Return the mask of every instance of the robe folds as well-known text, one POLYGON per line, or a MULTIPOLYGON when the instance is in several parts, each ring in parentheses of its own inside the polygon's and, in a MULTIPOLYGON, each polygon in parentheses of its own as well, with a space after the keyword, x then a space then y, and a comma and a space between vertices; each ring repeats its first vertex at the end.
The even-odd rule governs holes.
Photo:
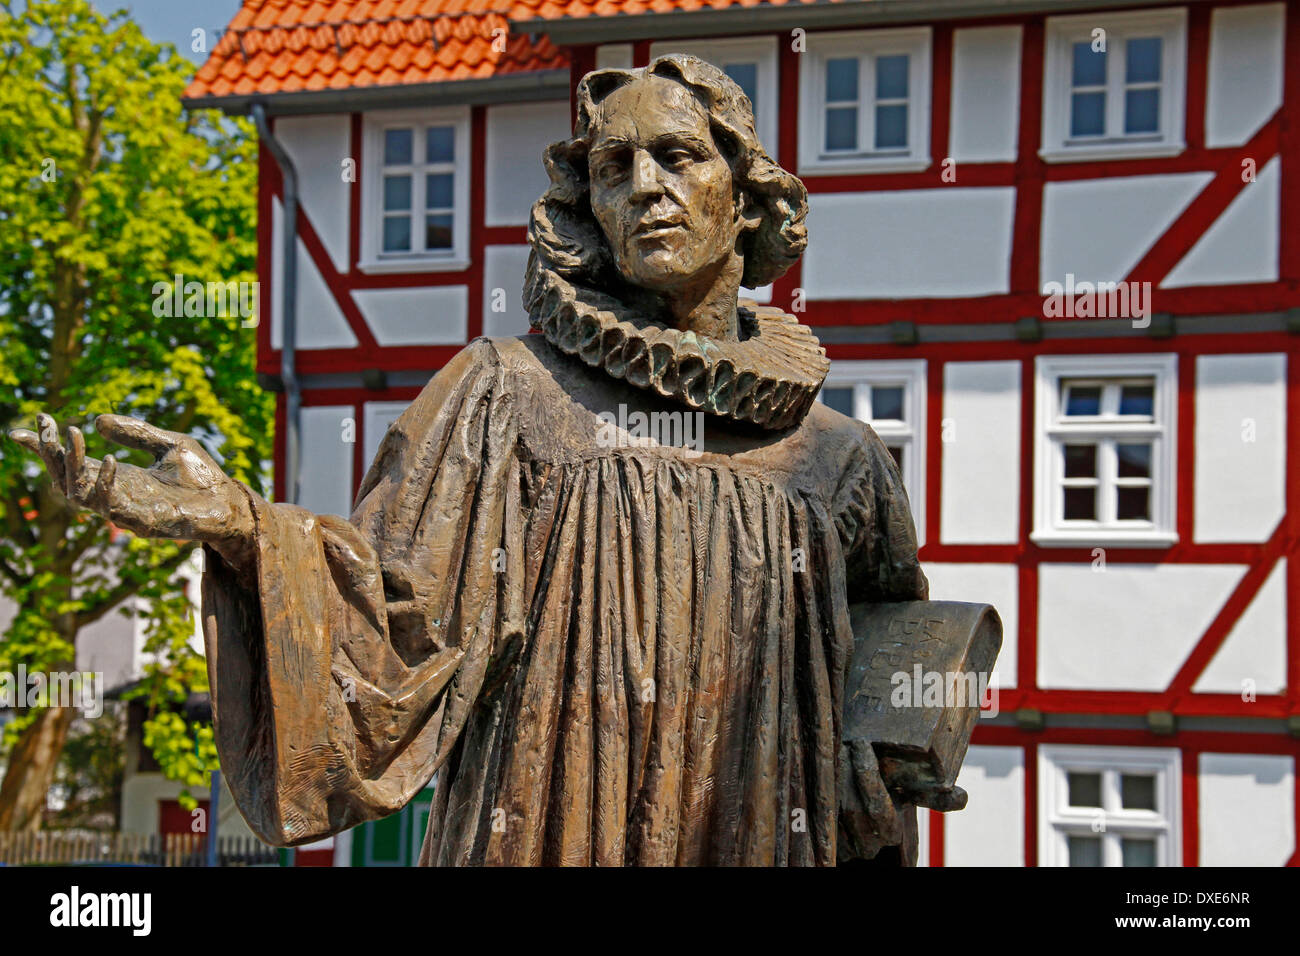
POLYGON ((440 371, 385 436, 349 521, 250 496, 255 514, 255 566, 232 568, 210 549, 204 583, 204 618, 218 747, 224 772, 244 816, 262 838, 279 845, 304 843, 398 810, 438 772, 422 864, 830 865, 836 861, 837 776, 845 676, 853 647, 849 603, 927 598, 904 488, 889 453, 869 427, 818 404, 794 427, 772 432, 707 415, 700 448, 609 441, 605 421, 622 411, 685 412, 683 407, 585 366, 536 335, 518 339, 476 339, 440 371))

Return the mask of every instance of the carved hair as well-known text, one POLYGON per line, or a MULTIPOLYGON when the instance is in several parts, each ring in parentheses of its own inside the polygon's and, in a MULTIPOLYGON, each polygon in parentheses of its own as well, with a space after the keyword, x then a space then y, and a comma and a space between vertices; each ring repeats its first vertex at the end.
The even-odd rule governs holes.
POLYGON ((750 289, 767 284, 785 273, 807 247, 807 194, 801 182, 771 159, 756 137, 751 102, 738 85, 721 70, 694 56, 673 54, 657 58, 646 69, 606 69, 587 74, 577 88, 577 122, 573 137, 550 145, 543 157, 552 184, 533 207, 528 234, 531 250, 525 279, 524 300, 534 326, 539 328, 545 303, 558 287, 571 286, 579 297, 609 301, 596 290, 619 290, 627 284, 618 273, 605 237, 591 208, 588 154, 598 104, 616 89, 649 76, 662 76, 685 85, 706 110, 715 143, 731 167, 737 200, 743 194, 761 210, 761 224, 743 237, 744 270, 741 283, 750 289))

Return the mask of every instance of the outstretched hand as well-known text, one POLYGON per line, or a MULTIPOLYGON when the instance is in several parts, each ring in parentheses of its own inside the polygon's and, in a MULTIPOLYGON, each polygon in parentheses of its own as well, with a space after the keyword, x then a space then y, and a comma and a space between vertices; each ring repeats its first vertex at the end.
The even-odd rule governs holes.
POLYGON ((84 436, 78 427, 69 427, 67 448, 60 443, 57 426, 48 414, 37 417, 37 433, 21 428, 10 433, 12 439, 41 457, 55 486, 73 503, 103 515, 113 523, 140 536, 241 545, 253 536, 253 512, 244 488, 221 469, 196 440, 186 435, 161 429, 141 420, 117 415, 99 415, 94 424, 98 433, 113 443, 153 454, 155 462, 146 469, 118 461, 109 453, 102 461, 86 457, 84 436))

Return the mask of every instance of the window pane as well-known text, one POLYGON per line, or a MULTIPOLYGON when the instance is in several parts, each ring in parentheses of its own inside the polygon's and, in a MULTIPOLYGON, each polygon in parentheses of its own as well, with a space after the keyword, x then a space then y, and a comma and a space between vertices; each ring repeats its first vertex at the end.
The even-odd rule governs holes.
POLYGON ((1068 520, 1096 520, 1096 489, 1092 487, 1073 487, 1064 489, 1064 518, 1068 520))
POLYGON ((858 110, 854 107, 849 108, 833 108, 827 110, 826 131, 826 150, 857 150, 857 136, 858 110))
POLYGON ((858 78, 859 62, 856 57, 828 59, 826 63, 826 85, 828 102, 844 101, 855 102, 858 98, 858 78))
POLYGON ((1137 415, 1149 417, 1153 417, 1154 389, 1153 385, 1126 385, 1121 388, 1121 394, 1119 408, 1119 415, 1137 415))
POLYGON ((387 211, 394 211, 409 210, 412 203, 412 178, 408 175, 384 177, 384 197, 383 208, 387 211))
POLYGON ((1102 847, 1100 837, 1078 836, 1068 836, 1069 860, 1069 867, 1101 867, 1102 847))
POLYGON ((384 218, 383 231, 383 252, 399 252, 410 251, 411 245, 411 221, 409 216, 392 216, 384 218))
POLYGON ((453 174, 444 173, 426 175, 426 209, 447 209, 454 206, 453 189, 453 174))
POLYGON ((886 447, 901 472, 903 467, 904 455, 904 448, 899 445, 891 445, 886 447))
POLYGON ((1125 443, 1116 446, 1118 461, 1118 476, 1122 478, 1130 477, 1137 478, 1151 478, 1151 459, 1152 447, 1150 443, 1136 444, 1125 443))
POLYGON ((435 126, 427 129, 426 162, 454 162, 454 126, 435 126))
POLYGON ((1156 780, 1154 776, 1147 774, 1121 774, 1121 804, 1124 809, 1147 810, 1156 811, 1156 780))
POLYGON ((1106 53, 1092 50, 1090 41, 1073 43, 1072 87, 1089 86, 1101 86, 1106 84, 1106 53))
POLYGON ((908 73, 909 57, 904 54, 878 57, 876 61, 876 90, 875 95, 877 100, 908 98, 908 73))
POLYGON ((824 404, 836 411, 849 417, 854 417, 854 389, 850 387, 827 387, 822 390, 822 400, 824 404))
POLYGON ((1126 867, 1152 867, 1156 866, 1155 839, 1125 837, 1121 839, 1122 855, 1122 865, 1126 867))
POLYGON ((1066 385, 1065 416, 1094 416, 1100 414, 1101 386, 1070 386, 1066 385))
POLYGON ((758 110, 757 89, 757 63, 731 63, 724 66, 724 72, 739 85, 751 102, 756 114, 758 110))
POLYGON ((908 108, 906 104, 876 106, 875 149, 903 148, 907 146, 907 116, 908 108))
POLYGON ((1161 38, 1157 37, 1129 39, 1126 44, 1126 83, 1136 83, 1159 82, 1161 71, 1161 38))
POLYGON ((1121 520, 1150 520, 1150 487, 1122 487, 1118 489, 1117 512, 1117 518, 1121 520))
POLYGON ((384 165, 406 165, 412 162, 413 131, 407 127, 403 129, 391 129, 385 130, 384 153, 384 165))
POLYGON ((903 420, 903 386, 891 386, 889 387, 873 387, 871 392, 872 398, 872 419, 903 420))
POLYGON ((449 214, 426 215, 426 236, 425 245, 427 249, 452 249, 452 232, 453 216, 449 214))
POLYGON ((1076 772, 1067 772, 1068 795, 1069 805, 1073 807, 1101 807, 1101 774, 1097 772, 1076 772))
POLYGON ((1072 95, 1071 122, 1071 136, 1076 137, 1105 135, 1105 92, 1094 92, 1092 93, 1077 93, 1072 95))
POLYGON ((1128 90, 1125 96, 1125 133, 1155 133, 1159 131, 1159 98, 1160 92, 1158 88, 1128 90))
POLYGON ((1097 445, 1087 444, 1066 444, 1064 448, 1064 477, 1069 478, 1095 478, 1097 474, 1096 462, 1097 452, 1097 445))

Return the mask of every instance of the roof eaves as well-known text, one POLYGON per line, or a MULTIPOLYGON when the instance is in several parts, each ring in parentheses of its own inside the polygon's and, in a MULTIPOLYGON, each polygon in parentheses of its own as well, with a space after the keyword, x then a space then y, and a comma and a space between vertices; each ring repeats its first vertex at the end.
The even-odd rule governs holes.
MULTIPOLYGON (((850 27, 958 19, 989 18, 1047 12, 1066 13, 1130 6, 1122 0, 841 0, 821 2, 748 5, 734 4, 726 7, 603 16, 570 16, 512 21, 512 27, 546 34, 558 46, 652 39, 681 39, 743 32, 759 32, 799 28, 850 27)), ((1143 6, 1184 5, 1209 0, 1143 0, 1143 6)))
POLYGON ((476 105, 505 102, 568 99, 570 75, 567 69, 521 71, 491 77, 409 84, 355 87, 336 89, 194 97, 181 100, 186 110, 219 109, 231 115, 246 115, 254 103, 262 103, 268 116, 318 114, 445 105, 476 105))

